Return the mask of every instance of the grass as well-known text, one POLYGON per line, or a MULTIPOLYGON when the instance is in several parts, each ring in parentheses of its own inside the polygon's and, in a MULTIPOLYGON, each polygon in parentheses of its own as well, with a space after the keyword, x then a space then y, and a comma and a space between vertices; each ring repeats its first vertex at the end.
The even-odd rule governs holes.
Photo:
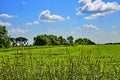
POLYGON ((0 80, 119 80, 120 78, 120 45, 83 45, 79 46, 46 46, 40 47, 36 46, 30 47, 17 47, 5 49, 0 49, 0 80))

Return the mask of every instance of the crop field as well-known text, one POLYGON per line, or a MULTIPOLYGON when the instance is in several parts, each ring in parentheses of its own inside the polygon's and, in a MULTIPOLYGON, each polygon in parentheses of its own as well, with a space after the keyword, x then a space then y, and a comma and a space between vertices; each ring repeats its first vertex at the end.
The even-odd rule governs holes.
POLYGON ((79 46, 45 46, 37 47, 39 46, 23 47, 17 47, 7 48, 9 49, 4 48, 0 49, 0 80, 120 80, 120 45, 81 45, 79 46))

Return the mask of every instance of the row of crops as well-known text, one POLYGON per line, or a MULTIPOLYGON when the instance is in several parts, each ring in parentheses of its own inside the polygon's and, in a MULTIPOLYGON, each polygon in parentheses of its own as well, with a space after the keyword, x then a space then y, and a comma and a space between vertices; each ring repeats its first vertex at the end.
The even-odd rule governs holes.
POLYGON ((120 53, 119 55, 120 50, 120 46, 118 45, 106 45, 108 46, 102 45, 96 45, 92 46, 90 45, 88 46, 67 46, 41 47, 22 47, 6 49, 0 49, 0 80, 119 80, 120 78, 120 53))

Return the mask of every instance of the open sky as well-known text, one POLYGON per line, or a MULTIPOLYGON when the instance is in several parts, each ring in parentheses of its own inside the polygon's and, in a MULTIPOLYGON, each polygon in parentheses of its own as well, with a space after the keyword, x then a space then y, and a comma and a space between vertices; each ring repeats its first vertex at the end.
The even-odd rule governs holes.
POLYGON ((20 36, 28 38, 30 43, 33 43, 33 37, 34 37, 41 34, 53 34, 58 36, 62 35, 65 38, 70 35, 74 37, 74 39, 79 38, 88 38, 97 43, 116 42, 120 42, 120 0, 0 0, 0 25, 4 25, 7 27, 8 33, 10 36, 15 38, 20 36))

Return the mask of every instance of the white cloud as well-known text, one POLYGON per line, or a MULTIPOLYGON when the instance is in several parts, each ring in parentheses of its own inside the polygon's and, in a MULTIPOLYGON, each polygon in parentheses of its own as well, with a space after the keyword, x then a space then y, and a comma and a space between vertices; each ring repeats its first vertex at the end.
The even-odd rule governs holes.
POLYGON ((33 24, 39 24, 39 22, 37 21, 33 21, 33 24))
POLYGON ((85 24, 84 26, 83 24, 83 27, 92 29, 99 30, 101 29, 97 27, 97 26, 89 24, 85 24))
POLYGON ((98 17, 103 17, 109 14, 111 12, 105 12, 103 13, 98 13, 89 15, 91 16, 85 17, 84 18, 84 19, 89 20, 96 19, 98 17))
POLYGON ((35 21, 31 22, 27 22, 26 25, 31 25, 35 24, 38 25, 40 23, 38 21, 35 21))
POLYGON ((5 26, 11 26, 12 24, 8 22, 4 22, 0 21, 0 25, 5 26))
POLYGON ((29 31, 30 30, 18 29, 20 28, 16 29, 12 29, 7 32, 11 33, 15 33, 13 34, 20 33, 25 33, 29 31))
POLYGON ((14 16, 6 14, 0 14, 0 17, 5 18, 13 18, 14 16))
POLYGON ((79 11, 78 10, 77 8, 78 13, 77 11, 76 15, 82 15, 84 14, 79 11))
POLYGON ((98 17, 102 17, 114 12, 120 10, 120 5, 116 2, 108 2, 106 3, 101 0, 95 0, 93 3, 92 0, 79 0, 78 2, 80 5, 78 9, 77 7, 77 15, 84 14, 90 14, 90 16, 83 18, 86 19, 94 19, 98 17))
POLYGON ((44 10, 46 11, 42 11, 39 16, 39 20, 49 22, 55 22, 60 20, 64 20, 65 19, 61 16, 57 15, 51 15, 51 12, 48 10, 44 10))
POLYGON ((69 16, 65 19, 69 20, 70 18, 70 16, 69 16))

